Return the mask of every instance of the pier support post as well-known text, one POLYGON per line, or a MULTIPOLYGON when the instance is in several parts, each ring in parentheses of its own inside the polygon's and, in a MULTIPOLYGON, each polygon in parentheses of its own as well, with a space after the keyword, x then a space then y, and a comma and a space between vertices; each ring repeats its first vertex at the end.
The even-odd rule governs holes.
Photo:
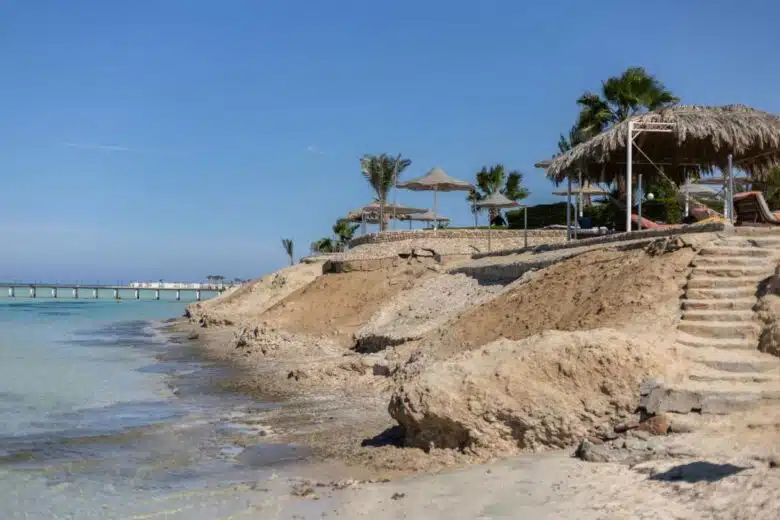
POLYGON ((93 295, 94 299, 98 299, 99 290, 96 288, 94 289, 93 290, 93 295))
POLYGON ((119 299, 119 290, 117 289, 113 289, 113 295, 114 299, 119 299))
POLYGON ((180 301, 181 297, 181 291, 177 289, 176 292, 176 300, 179 301, 180 301))
POLYGON ((197 290, 196 291, 196 300, 199 301, 201 300, 201 290, 199 289, 197 290))
POLYGON ((134 296, 136 300, 140 300, 140 291, 139 289, 135 289, 134 294, 134 296))
POLYGON ((157 289, 155 291, 155 299, 158 300, 160 299, 160 291, 161 290, 157 289))
POLYGON ((36 288, 34 287, 30 287, 29 294, 31 298, 36 298, 36 288))
POLYGON ((15 289, 14 287, 10 287, 8 290, 9 299, 10 298, 15 298, 15 289))
POLYGON ((57 288, 55 287, 53 287, 51 291, 52 298, 57 298, 57 288))
POLYGON ((73 296, 74 299, 78 299, 78 288, 73 288, 72 292, 73 296))

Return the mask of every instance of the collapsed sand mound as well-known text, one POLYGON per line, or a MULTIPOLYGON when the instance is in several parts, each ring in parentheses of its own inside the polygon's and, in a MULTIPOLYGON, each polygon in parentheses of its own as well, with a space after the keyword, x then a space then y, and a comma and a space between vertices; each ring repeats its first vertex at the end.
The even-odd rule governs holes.
POLYGON ((372 316, 369 322, 357 332, 356 339, 359 350, 366 352, 375 351, 413 339, 421 337, 426 333, 444 324, 447 320, 469 308, 491 298, 505 290, 505 286, 500 284, 482 284, 477 280, 464 274, 442 274, 431 278, 409 290, 399 294, 372 316))
POLYGON ((272 327, 315 336, 329 336, 339 340, 344 344, 352 342, 354 333, 367 322, 374 313, 397 293, 411 288, 418 279, 434 273, 422 264, 412 261, 408 265, 373 271, 357 271, 346 273, 334 273, 323 275, 305 287, 293 293, 265 313, 262 317, 263 322, 272 327))
POLYGON ((400 385, 391 399, 389 411, 402 427, 407 445, 423 448, 450 448, 487 456, 567 447, 572 445, 594 430, 608 428, 613 421, 635 411, 639 398, 638 387, 645 378, 662 374, 664 365, 668 363, 662 349, 609 328, 584 332, 549 331, 521 341, 499 340, 477 350, 463 353, 450 360, 429 364, 424 357, 410 362, 399 375, 400 385))
POLYGON ((429 337, 432 347, 444 354, 480 346, 502 337, 517 340, 548 330, 579 330, 603 327, 633 327, 640 330, 661 330, 674 325, 679 318, 679 297, 689 271, 689 265, 695 253, 689 247, 654 256, 643 250, 624 251, 598 250, 565 260, 538 272, 527 282, 462 314, 453 323, 448 323, 429 337))
POLYGON ((280 270, 253 281, 244 284, 233 290, 206 301, 187 306, 191 316, 197 318, 206 316, 213 321, 228 319, 232 322, 248 321, 256 317, 295 291, 307 285, 323 274, 323 262, 315 263, 300 263, 280 270))

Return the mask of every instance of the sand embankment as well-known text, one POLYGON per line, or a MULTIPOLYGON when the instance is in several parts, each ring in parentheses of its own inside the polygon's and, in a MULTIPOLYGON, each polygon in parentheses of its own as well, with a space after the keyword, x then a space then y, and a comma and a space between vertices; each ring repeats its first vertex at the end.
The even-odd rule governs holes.
MULTIPOLYGON (((324 452, 390 469, 424 469, 454 462, 474 461, 523 450, 548 449, 571 445, 578 438, 626 415, 634 402, 639 378, 665 372, 669 344, 661 339, 678 318, 677 303, 694 249, 680 242, 663 241, 664 247, 623 251, 607 246, 566 258, 551 252, 552 265, 507 283, 483 282, 473 275, 450 274, 431 255, 405 254, 370 269, 323 273, 323 262, 286 268, 218 300, 203 303, 192 311, 192 319, 213 358, 228 359, 244 368, 243 377, 233 383, 233 388, 296 402, 296 413, 317 427, 308 427, 282 410, 268 414, 280 425, 280 439, 308 442, 324 452), (556 364, 583 363, 591 353, 604 365, 604 377, 580 387, 584 380, 568 378, 577 371, 550 369, 556 364), (511 378, 488 392, 490 368, 505 364, 516 368, 504 374, 511 378), (532 359, 540 368, 546 349, 558 344, 546 370, 525 371, 532 359), (416 449, 363 447, 367 444, 390 444, 434 448, 432 455, 416 449), (551 388, 561 386, 556 397, 517 391, 551 388), (575 401, 559 400, 568 392, 579 392, 575 401), (545 336, 547 330, 567 331, 569 335, 545 336), (445 441, 450 436, 469 438, 467 443, 445 441), (615 352, 635 352, 634 357, 613 356, 615 352), (449 400, 454 406, 444 409, 436 402, 449 400), (483 412, 501 418, 484 421, 483 412), (548 432, 550 420, 560 425, 548 432), (511 425, 524 423, 513 434, 511 425), (526 363, 513 364, 514 357, 526 363), (485 391, 471 395, 479 387, 485 391)), ((533 261, 543 260, 546 253, 538 253, 533 261)))

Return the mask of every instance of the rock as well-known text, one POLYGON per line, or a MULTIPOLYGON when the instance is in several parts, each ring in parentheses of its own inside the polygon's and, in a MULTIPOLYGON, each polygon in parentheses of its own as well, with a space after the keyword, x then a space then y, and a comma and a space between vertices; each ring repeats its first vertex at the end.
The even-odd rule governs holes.
POLYGON ((618 457, 613 452, 609 445, 605 444, 598 445, 585 438, 580 444, 575 452, 576 457, 582 460, 590 462, 615 462, 618 457))
POLYGON ((425 449, 432 443, 436 448, 453 449, 487 455, 507 455, 519 452, 566 448, 595 433, 604 424, 633 413, 637 405, 636 388, 647 375, 659 369, 655 355, 646 344, 615 330, 599 329, 590 331, 549 331, 518 341, 502 339, 442 361, 416 363, 411 360, 393 374, 401 383, 392 396, 388 411, 403 429, 407 445, 425 449), (610 396, 602 391, 605 381, 609 381, 610 396), (583 403, 590 409, 583 414, 583 403), (559 369, 564 365, 566 374, 559 369))
POLYGON ((615 433, 622 433, 639 427, 639 423, 635 421, 631 421, 633 422, 624 423, 616 425, 614 428, 615 433))
POLYGON ((391 369, 386 365, 375 363, 372 369, 374 376, 391 377, 391 369))
POLYGON ((308 375, 300 369, 296 369, 289 372, 287 378, 290 379, 294 379, 295 381, 299 381, 299 380, 308 378, 308 375))
POLYGON ((779 468, 780 468, 780 456, 776 455, 772 455, 774 456, 769 457, 768 463, 769 467, 774 469, 779 468))
POLYGON ((398 500, 405 497, 406 496, 405 493, 401 493, 395 492, 391 497, 392 500, 398 500))
POLYGON ((195 340, 199 338, 199 333, 195 332, 191 332, 187 335, 187 339, 190 340, 195 340))
POLYGON ((660 414, 648 418, 639 425, 640 429, 654 435, 666 435, 670 429, 671 421, 668 415, 664 414, 660 414))

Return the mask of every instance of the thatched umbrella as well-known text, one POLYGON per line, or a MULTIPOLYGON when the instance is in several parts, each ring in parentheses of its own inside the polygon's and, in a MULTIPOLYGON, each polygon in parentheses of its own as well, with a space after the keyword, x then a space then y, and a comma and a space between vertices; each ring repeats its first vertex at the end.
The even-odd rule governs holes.
POLYGON ((422 177, 398 184, 397 187, 414 191, 433 191, 434 195, 433 214, 437 215, 437 193, 440 191, 444 192, 457 191, 469 191, 474 188, 470 183, 451 177, 441 168, 435 167, 422 177))
MULTIPOLYGON (((349 212, 345 218, 350 221, 360 223, 363 227, 362 232, 365 233, 365 224, 379 224, 381 211, 379 202, 373 202, 355 210, 349 212)), ((417 208, 396 204, 385 204, 384 209, 384 217, 389 219, 388 210, 391 210, 394 215, 405 215, 418 213, 424 213, 426 209, 417 208)))
MULTIPOLYGON (((716 169, 728 172, 733 161, 739 168, 760 179, 765 178, 773 166, 780 164, 780 117, 741 105, 729 105, 718 107, 692 106, 676 106, 636 116, 617 124, 551 161, 547 170, 547 176, 556 182, 564 181, 570 171, 580 168, 585 179, 611 182, 626 173, 627 207, 631 207, 632 173, 643 174, 649 179, 658 175, 661 168, 664 175, 680 185, 690 172, 709 173, 716 169), (638 161, 632 160, 636 150, 638 161), (628 146, 629 137, 634 146, 628 146)), ((627 214, 627 223, 631 219, 629 210, 627 214)))
POLYGON ((435 215, 432 211, 427 211, 423 213, 419 213, 404 215, 399 217, 398 220, 405 221, 403 220, 409 221, 409 228, 412 229, 412 222, 416 221, 421 222, 433 222, 437 224, 443 222, 449 222, 451 219, 448 217, 435 215))
MULTIPOLYGON (((486 209, 500 209, 517 207, 521 206, 517 202, 509 199, 504 195, 499 192, 495 192, 484 199, 475 203, 475 207, 486 209)), ((488 230, 488 251, 491 251, 491 234, 492 222, 489 221, 488 230)))

